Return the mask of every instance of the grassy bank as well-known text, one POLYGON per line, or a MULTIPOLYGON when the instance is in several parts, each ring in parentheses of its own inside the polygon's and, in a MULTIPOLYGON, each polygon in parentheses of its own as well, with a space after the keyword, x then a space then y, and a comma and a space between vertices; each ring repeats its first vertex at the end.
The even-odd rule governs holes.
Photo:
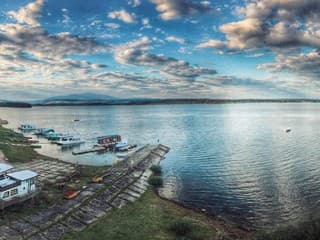
POLYGON ((11 130, 0 126, 0 149, 9 160, 12 163, 19 163, 28 162, 39 157, 39 154, 30 146, 21 146, 27 144, 27 139, 21 134, 15 132, 11 130), (22 145, 20 146, 17 145, 22 145))
POLYGON ((200 240, 200 239, 213 240, 218 239, 216 230, 212 226, 206 216, 204 216, 185 209, 159 198, 153 191, 149 190, 145 195, 134 203, 129 205, 122 209, 114 210, 95 224, 80 233, 73 233, 67 236, 65 240, 96 240, 100 239, 107 240, 129 240, 141 240, 162 239, 171 240, 169 239, 200 240))

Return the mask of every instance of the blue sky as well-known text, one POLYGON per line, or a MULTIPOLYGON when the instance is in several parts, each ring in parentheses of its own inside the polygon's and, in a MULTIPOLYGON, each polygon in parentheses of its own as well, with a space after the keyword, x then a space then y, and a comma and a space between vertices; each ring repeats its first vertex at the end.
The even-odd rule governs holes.
POLYGON ((103 93, 119 97, 206 98, 319 98, 318 83, 320 56, 318 50, 320 46, 320 2, 313 0, 264 0, 202 1, 180 0, 124 0, 120 1, 82 0, 1 0, 0 13, 0 77, 1 99, 29 100, 58 95, 86 92, 103 93))

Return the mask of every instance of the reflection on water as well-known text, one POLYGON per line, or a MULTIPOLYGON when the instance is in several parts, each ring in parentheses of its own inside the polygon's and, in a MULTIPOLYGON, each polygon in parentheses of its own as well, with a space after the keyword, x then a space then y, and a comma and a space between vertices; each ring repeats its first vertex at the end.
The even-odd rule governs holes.
MULTIPOLYGON (((0 109, 0 116, 10 121, 9 127, 15 128, 21 123, 31 123, 41 127, 53 128, 60 132, 68 132, 81 136, 87 142, 73 151, 94 146, 96 136, 108 134, 119 134, 136 144, 156 143, 158 139, 172 149, 166 160, 162 162, 165 180, 165 193, 172 198, 179 200, 187 205, 205 209, 211 213, 223 216, 235 221, 260 227, 266 225, 276 225, 299 219, 319 209, 320 193, 320 163, 319 159, 320 139, 319 116, 320 104, 248 104, 202 105, 146 106, 52 107, 36 107, 32 109, 0 109), (286 128, 291 128, 292 132, 286 133, 286 128), (75 117, 81 120, 78 122, 72 121, 75 117)), ((71 149, 64 150, 41 139, 44 144, 40 152, 69 161, 82 164, 99 165, 110 164, 116 157, 112 154, 91 154, 79 156, 72 156, 71 149)))

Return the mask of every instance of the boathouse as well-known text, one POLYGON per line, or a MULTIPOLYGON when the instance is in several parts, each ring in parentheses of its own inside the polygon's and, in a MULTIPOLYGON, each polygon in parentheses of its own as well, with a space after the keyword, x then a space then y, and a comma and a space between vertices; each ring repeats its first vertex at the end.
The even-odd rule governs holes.
POLYGON ((37 173, 29 170, 26 170, 8 173, 13 167, 8 164, 0 163, 0 209, 4 209, 4 208, 17 203, 20 203, 34 197, 37 191, 36 186, 36 179, 38 175, 37 173))

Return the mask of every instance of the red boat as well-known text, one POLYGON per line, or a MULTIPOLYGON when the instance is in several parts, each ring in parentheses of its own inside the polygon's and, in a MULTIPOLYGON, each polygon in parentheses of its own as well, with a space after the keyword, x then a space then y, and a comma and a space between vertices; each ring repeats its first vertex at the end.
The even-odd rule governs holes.
POLYGON ((69 200, 74 198, 79 195, 80 191, 78 190, 68 190, 64 195, 64 199, 65 199, 69 200))

